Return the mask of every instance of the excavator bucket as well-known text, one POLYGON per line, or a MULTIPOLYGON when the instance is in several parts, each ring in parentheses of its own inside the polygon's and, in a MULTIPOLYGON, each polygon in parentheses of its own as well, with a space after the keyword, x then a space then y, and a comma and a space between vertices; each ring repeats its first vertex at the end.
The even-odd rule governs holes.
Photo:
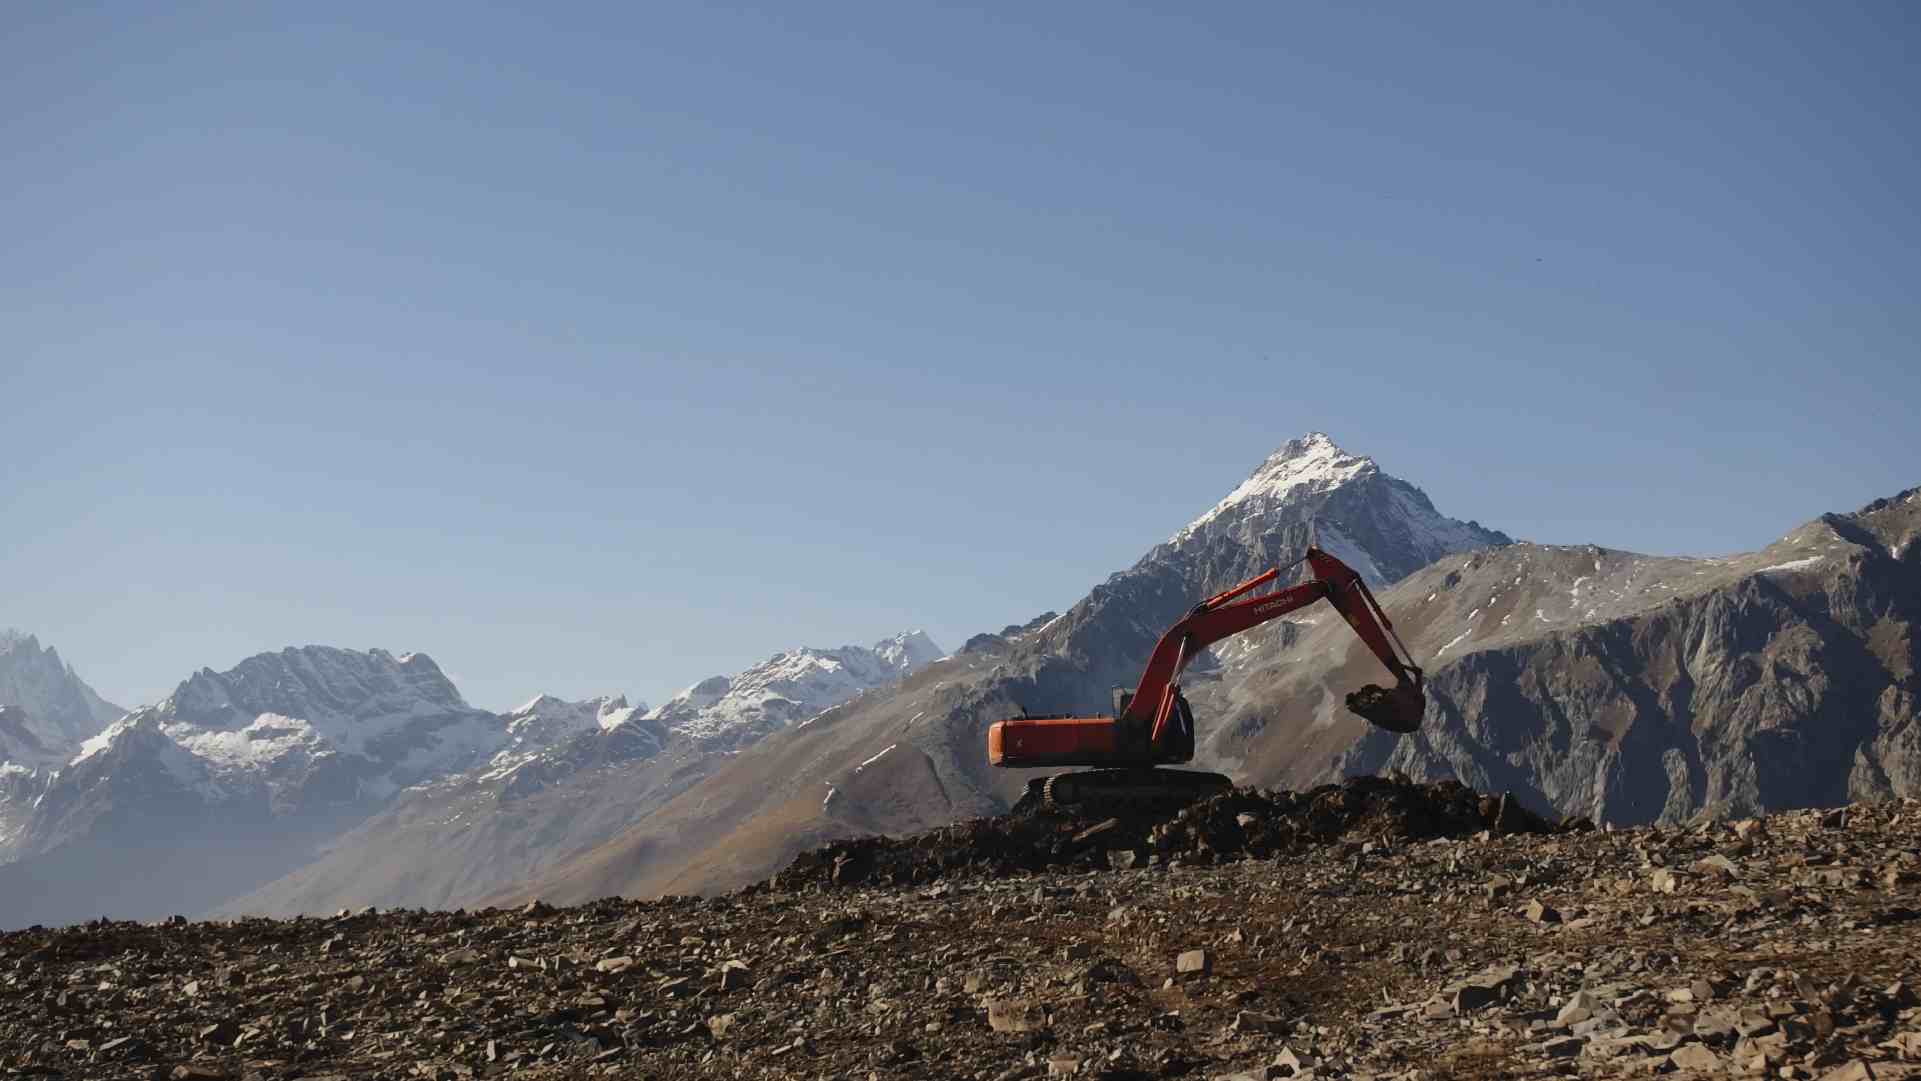
POLYGON ((1426 699, 1419 681, 1399 683, 1391 689, 1372 684, 1364 685, 1361 689, 1346 696, 1346 704, 1350 710, 1376 726, 1397 733, 1411 733, 1418 730, 1425 709, 1426 699))

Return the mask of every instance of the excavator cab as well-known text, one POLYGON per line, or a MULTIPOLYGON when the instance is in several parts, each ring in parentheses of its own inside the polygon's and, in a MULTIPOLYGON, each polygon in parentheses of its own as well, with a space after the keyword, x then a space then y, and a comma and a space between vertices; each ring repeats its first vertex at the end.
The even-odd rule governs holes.
MULTIPOLYGON (((1167 730, 1159 741, 1150 741, 1149 718, 1135 718, 1132 727, 1132 738, 1140 743, 1140 752, 1154 761, 1187 762, 1193 757, 1195 746, 1195 727, 1192 710, 1176 684, 1171 687, 1172 700, 1167 730)), ((1135 697, 1135 691, 1117 686, 1111 691, 1115 718, 1129 718, 1129 708, 1135 697)), ((1117 733, 1117 739, 1124 744, 1129 738, 1129 733, 1117 733)))
POLYGON ((1196 742, 1195 724, 1190 706, 1177 687, 1175 691, 1168 732, 1163 740, 1168 761, 1187 762, 1194 757, 1196 742))

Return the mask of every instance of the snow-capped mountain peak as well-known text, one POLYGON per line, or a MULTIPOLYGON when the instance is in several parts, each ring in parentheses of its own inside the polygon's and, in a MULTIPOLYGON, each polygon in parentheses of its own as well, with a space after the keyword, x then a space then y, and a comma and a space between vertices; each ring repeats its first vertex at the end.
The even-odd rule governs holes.
POLYGON ((647 712, 645 703, 630 706, 624 696, 602 696, 572 703, 549 694, 541 694, 506 715, 506 730, 516 751, 534 750, 554 745, 583 732, 611 729, 647 712))
POLYGON ((1245 504, 1278 504, 1306 495, 1326 492, 1379 470, 1371 458, 1349 454, 1323 432, 1313 432, 1289 441, 1271 455, 1244 481, 1211 509, 1182 529, 1173 539, 1177 541, 1190 536, 1212 521, 1245 504))
POLYGON ((309 646, 258 655, 221 674, 205 668, 179 685, 161 704, 132 712, 80 744, 67 763, 69 770, 94 769, 99 761, 158 756, 177 778, 195 777, 194 788, 206 799, 217 800, 265 791, 280 807, 313 802, 331 805, 377 801, 403 786, 483 762, 510 739, 499 717, 469 707, 431 659, 419 652, 398 657, 378 649, 364 652, 309 646))
POLYGON ((649 711, 648 705, 643 701, 628 705, 624 696, 617 696, 611 699, 604 700, 596 716, 597 726, 604 731, 614 729, 636 718, 645 716, 649 711))
POLYGON ((127 732, 135 728, 140 721, 146 717, 147 711, 139 711, 109 725, 100 732, 82 742, 77 751, 67 764, 72 767, 108 749, 127 732))
POLYGON ((945 655, 924 631, 917 629, 901 633, 875 643, 872 648, 874 653, 890 665, 904 673, 916 669, 945 655))
POLYGON ((756 739, 764 733, 799 723, 862 692, 894 682, 945 654, 925 633, 915 629, 881 640, 872 648, 848 645, 834 649, 801 648, 786 650, 734 676, 716 676, 686 689, 646 717, 701 741, 736 745, 756 739))
POLYGON ((1200 588, 1214 588, 1260 568, 1236 554, 1259 549, 1284 563, 1312 544, 1332 553, 1377 586, 1392 582, 1446 553, 1509 543, 1512 538, 1474 523, 1443 516, 1419 488, 1382 471, 1371 458, 1346 451, 1324 433, 1312 432, 1284 444, 1223 499, 1148 555, 1148 561, 1171 559, 1184 565, 1208 568, 1200 588))
POLYGON ((644 712, 646 708, 644 702, 637 707, 629 706, 625 696, 599 696, 577 702, 571 702, 550 694, 542 693, 506 714, 510 731, 514 729, 517 721, 543 714, 570 713, 587 710, 602 728, 612 726, 604 719, 615 713, 636 708, 644 712))

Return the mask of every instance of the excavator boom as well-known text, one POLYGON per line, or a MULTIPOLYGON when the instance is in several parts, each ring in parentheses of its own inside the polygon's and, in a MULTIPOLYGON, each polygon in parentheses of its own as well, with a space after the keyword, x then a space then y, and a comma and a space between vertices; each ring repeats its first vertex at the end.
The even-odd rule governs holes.
MULTIPOLYGON (((1165 776, 1173 772, 1149 767, 1191 760, 1194 748, 1193 720, 1179 687, 1180 673, 1198 652, 1219 641, 1323 600, 1335 609, 1394 678, 1392 689, 1369 685, 1347 696, 1347 707, 1377 726, 1402 733, 1417 730, 1425 705, 1422 671, 1412 664, 1386 616, 1361 577, 1334 556, 1311 546, 1304 557, 1312 576, 1300 584, 1259 595, 1249 595, 1278 578, 1284 568, 1275 568, 1202 602, 1160 636, 1133 693, 1119 695, 1114 716, 1017 717, 995 722, 988 731, 989 760, 995 766, 1101 766, 1165 776)), ((1103 778, 1125 785, 1126 778, 1103 778)))

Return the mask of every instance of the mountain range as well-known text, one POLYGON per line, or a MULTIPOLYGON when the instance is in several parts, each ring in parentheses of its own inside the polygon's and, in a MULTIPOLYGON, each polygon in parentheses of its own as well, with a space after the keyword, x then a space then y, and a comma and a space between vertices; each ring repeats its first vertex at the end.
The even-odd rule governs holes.
MULTIPOLYGON (((411 788, 333 843, 317 859, 220 906, 223 913, 292 914, 366 905, 459 907, 528 879, 621 833, 725 763, 736 752, 785 724, 803 724, 826 709, 901 680, 942 654, 923 632, 909 631, 866 647, 786 650, 738 674, 705 679, 651 712, 609 724, 621 711, 614 703, 594 703, 597 724, 531 753, 496 757, 481 769, 449 774, 437 782, 411 788)), ((510 716, 510 723, 532 711, 566 709, 555 699, 537 699, 510 716)))
MULTIPOLYGON (((508 852, 476 853, 467 820, 439 808, 477 798, 504 813, 495 823, 511 832, 548 787, 667 755, 670 762, 723 756, 794 717, 803 717, 906 673, 940 651, 921 632, 908 632, 867 647, 789 650, 739 675, 702 682, 718 693, 684 693, 657 711, 613 697, 577 703, 542 695, 504 716, 473 708, 426 654, 304 646, 249 658, 227 672, 201 671, 181 683, 167 699, 101 725, 111 706, 83 718, 69 707, 54 729, 23 707, 7 707, 8 756, 0 780, 0 927, 108 914, 145 916, 204 911, 306 870, 308 887, 279 886, 303 901, 328 890, 373 891, 377 875, 360 865, 338 883, 325 878, 326 862, 342 855, 392 868, 385 903, 433 903, 510 880, 570 851, 570 834, 589 844, 644 813, 655 789, 627 784, 590 814, 569 813, 534 835, 505 841, 508 852), (396 862, 394 848, 361 842, 390 832, 421 840, 421 849, 396 862)), ((91 692, 52 682, 46 653, 20 645, 6 670, 25 672, 8 685, 36 688, 31 704, 88 702, 91 692)))
POLYGON ((1184 684, 1202 729, 1197 763, 1251 784, 1297 786, 1384 770, 1513 792, 1533 808, 1618 823, 1664 822, 1920 792, 1921 493, 1911 490, 1848 514, 1823 514, 1757 552, 1702 560, 1530 543, 1438 511, 1423 492, 1317 432, 1285 443, 1223 498, 1069 607, 977 634, 950 656, 915 631, 866 647, 786 650, 740 673, 701 680, 653 710, 612 696, 573 703, 542 695, 500 716, 472 708, 425 655, 299 647, 191 676, 163 703, 120 715, 29 638, 9 636, 0 663, 0 926, 176 911, 286 914, 362 906, 444 906, 726 890, 764 878, 802 851, 851 834, 912 832, 1006 809, 1031 775, 987 766, 984 727, 1015 712, 1106 712, 1112 687, 1132 685, 1157 636, 1198 599, 1320 546, 1365 575, 1428 676, 1429 707, 1420 732, 1404 738, 1373 729, 1341 708, 1342 695, 1381 673, 1339 618, 1311 608, 1224 642, 1194 660, 1184 684))

